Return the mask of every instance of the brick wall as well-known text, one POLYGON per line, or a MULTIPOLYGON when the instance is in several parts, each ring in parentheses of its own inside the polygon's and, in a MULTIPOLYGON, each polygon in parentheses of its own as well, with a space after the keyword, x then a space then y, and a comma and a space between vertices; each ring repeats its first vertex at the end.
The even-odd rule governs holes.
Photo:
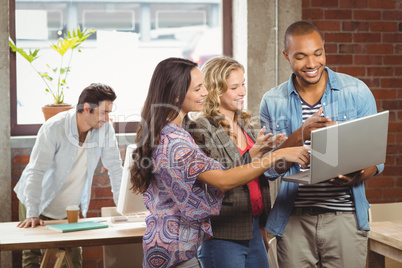
POLYGON ((303 0, 302 18, 315 24, 323 34, 327 55, 327 64, 332 70, 352 75, 364 81, 371 90, 376 100, 378 111, 389 110, 390 116, 387 156, 384 173, 366 182, 366 192, 369 202, 374 203, 402 201, 402 1, 394 0, 303 0))
MULTIPOLYGON (((96 169, 93 180, 90 206, 86 217, 101 217, 100 211, 102 207, 106 207, 115 206, 114 202, 107 170, 99 163, 96 169)), ((12 148, 12 188, 14 188, 20 177, 23 170, 28 163, 31 149, 21 148, 12 148)), ((88 268, 103 268, 103 251, 102 247, 83 247, 83 267, 88 268)), ((13 190, 12 195, 12 221, 18 221, 18 206, 19 202, 13 190)), ((13 251, 13 268, 21 267, 21 251, 13 251)), ((124 161, 125 155, 125 146, 120 146, 121 156, 124 161)), ((52 262, 56 261, 53 258, 52 262)))

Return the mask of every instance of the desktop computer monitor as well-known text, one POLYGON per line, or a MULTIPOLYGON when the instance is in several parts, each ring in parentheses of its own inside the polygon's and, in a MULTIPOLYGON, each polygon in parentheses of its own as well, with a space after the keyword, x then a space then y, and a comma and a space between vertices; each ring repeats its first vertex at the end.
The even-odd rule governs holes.
POLYGON ((132 155, 133 151, 134 151, 136 147, 135 143, 127 146, 124 164, 120 191, 119 195, 119 199, 117 209, 118 212, 123 215, 132 215, 141 213, 148 213, 148 211, 144 204, 142 194, 135 194, 131 189, 132 185, 131 180, 130 168, 133 162, 132 155))

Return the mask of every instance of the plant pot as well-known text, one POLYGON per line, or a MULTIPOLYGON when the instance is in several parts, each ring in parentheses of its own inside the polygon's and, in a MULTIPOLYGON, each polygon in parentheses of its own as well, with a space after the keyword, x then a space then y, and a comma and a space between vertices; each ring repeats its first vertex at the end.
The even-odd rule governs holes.
POLYGON ((73 108, 73 106, 69 104, 59 104, 57 105, 53 104, 51 105, 47 105, 42 107, 42 111, 44 115, 45 121, 46 121, 53 116, 60 112, 66 111, 73 108))

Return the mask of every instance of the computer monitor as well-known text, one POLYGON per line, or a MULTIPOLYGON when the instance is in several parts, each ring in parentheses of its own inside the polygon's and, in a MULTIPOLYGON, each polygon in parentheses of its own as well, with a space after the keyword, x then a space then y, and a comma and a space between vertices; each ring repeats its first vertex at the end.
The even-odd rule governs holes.
POLYGON ((133 151, 134 151, 136 147, 135 143, 127 146, 124 164, 121 185, 117 210, 120 214, 125 215, 132 215, 141 213, 148 213, 148 211, 144 204, 142 194, 135 194, 131 189, 132 186, 130 168, 133 162, 132 155, 133 151))

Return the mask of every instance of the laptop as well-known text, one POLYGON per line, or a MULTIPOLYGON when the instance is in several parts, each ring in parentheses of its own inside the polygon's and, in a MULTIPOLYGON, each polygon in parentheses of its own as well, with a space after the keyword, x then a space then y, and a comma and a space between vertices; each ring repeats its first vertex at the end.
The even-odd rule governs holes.
POLYGON ((313 184, 363 169, 369 167, 380 164, 385 163, 386 155, 388 129, 389 111, 385 111, 375 114, 348 121, 331 126, 315 130, 311 132, 310 169, 283 178, 284 181, 294 182, 304 184, 313 184))

